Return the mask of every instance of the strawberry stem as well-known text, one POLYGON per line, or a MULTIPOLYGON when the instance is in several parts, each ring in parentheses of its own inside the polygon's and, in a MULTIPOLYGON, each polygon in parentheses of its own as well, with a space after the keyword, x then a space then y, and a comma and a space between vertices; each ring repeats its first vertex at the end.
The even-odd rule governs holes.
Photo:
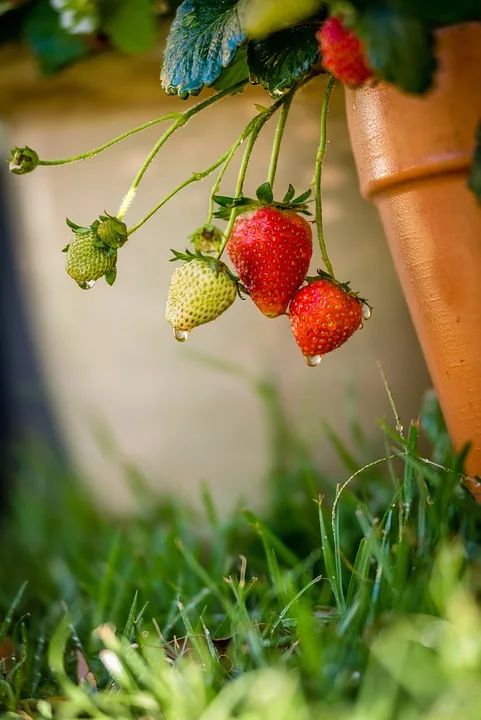
MULTIPOLYGON (((276 101, 268 108, 259 114, 252 122, 252 128, 247 146, 246 147, 240 168, 235 193, 235 198, 242 197, 245 180, 249 163, 253 149, 263 127, 274 114, 281 107, 287 102, 291 102, 293 96, 296 90, 300 86, 295 86, 287 93, 276 101)), ((216 257, 220 259, 223 253, 236 220, 238 208, 233 207, 230 216, 227 228, 224 235, 224 239, 216 257)))
POLYGON ((254 129, 255 122, 258 116, 249 122, 229 150, 221 170, 212 188, 209 199, 209 207, 207 219, 205 225, 211 225, 215 206, 215 197, 218 193, 220 187, 224 176, 238 148, 254 129))
POLYGON ((282 139, 287 119, 294 95, 297 88, 294 88, 292 92, 288 93, 285 101, 282 107, 278 123, 275 134, 267 180, 273 190, 282 139))
POLYGON ((149 166, 165 143, 178 129, 186 124, 192 117, 211 105, 231 94, 245 85, 245 81, 241 81, 240 83, 228 89, 222 91, 193 106, 178 116, 173 124, 164 133, 154 146, 146 158, 139 170, 121 205, 117 214, 117 219, 122 219, 134 197, 137 189, 143 177, 149 166))
POLYGON ((162 207, 173 197, 190 184, 201 181, 215 170, 226 161, 232 151, 232 147, 210 166, 203 171, 195 172, 187 179, 181 183, 169 193, 135 225, 130 228, 127 233, 129 237, 135 232, 157 212, 162 207))
POLYGON ((101 152, 107 149, 129 137, 137 133, 168 120, 174 120, 179 118, 180 113, 168 113, 168 114, 147 122, 120 135, 112 139, 106 143, 96 148, 84 153, 71 157, 54 160, 45 160, 39 159, 38 165, 47 166, 54 166, 67 164, 83 160, 91 159, 101 152))
POLYGON ((325 89, 323 102, 321 112, 321 119, 320 140, 316 160, 314 181, 316 214, 316 223, 318 235, 319 245, 323 262, 329 274, 335 279, 333 268, 327 251, 323 229, 322 202, 321 197, 321 186, 323 162, 325 154, 327 141, 327 115, 331 93, 335 83, 335 78, 331 76, 325 89))

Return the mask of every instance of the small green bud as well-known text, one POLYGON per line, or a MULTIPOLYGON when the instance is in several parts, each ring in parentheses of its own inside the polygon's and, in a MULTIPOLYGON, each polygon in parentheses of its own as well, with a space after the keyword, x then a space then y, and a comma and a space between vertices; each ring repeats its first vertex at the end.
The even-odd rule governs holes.
POLYGON ((212 225, 205 225, 198 229, 191 237, 191 241, 193 244, 196 252, 205 253, 212 253, 218 251, 222 243, 224 237, 222 231, 218 228, 212 225))
POLYGON ((27 147, 21 148, 16 147, 11 150, 11 154, 9 160, 9 171, 14 174, 22 175, 33 171, 38 166, 39 162, 38 154, 32 149, 26 146, 27 147))
POLYGON ((111 248, 117 249, 123 246, 128 239, 127 228, 124 222, 113 216, 101 216, 99 224, 97 228, 97 235, 102 242, 107 246, 111 248))

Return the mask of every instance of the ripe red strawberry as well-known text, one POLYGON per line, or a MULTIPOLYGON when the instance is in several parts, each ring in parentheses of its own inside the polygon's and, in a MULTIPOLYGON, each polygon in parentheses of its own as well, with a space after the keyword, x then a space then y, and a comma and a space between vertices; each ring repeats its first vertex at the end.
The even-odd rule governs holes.
POLYGON ((367 319, 371 309, 358 298, 350 294, 346 288, 328 279, 318 279, 301 288, 294 296, 290 304, 289 315, 292 330, 297 343, 307 361, 312 360, 307 364, 317 364, 321 357, 315 363, 316 356, 321 356, 337 348, 347 341, 350 337, 361 325, 364 315, 367 319))
POLYGON ((265 206, 239 216, 236 221, 227 245, 228 254, 243 284, 248 291, 253 301, 265 316, 273 318, 286 313, 290 300, 303 281, 308 269, 312 253, 312 228, 305 219, 294 211, 265 206))
POLYGON ((348 85, 358 86, 364 83, 373 76, 373 72, 367 65, 361 43, 353 33, 346 29, 339 18, 329 16, 315 36, 319 42, 323 66, 336 78, 348 85))

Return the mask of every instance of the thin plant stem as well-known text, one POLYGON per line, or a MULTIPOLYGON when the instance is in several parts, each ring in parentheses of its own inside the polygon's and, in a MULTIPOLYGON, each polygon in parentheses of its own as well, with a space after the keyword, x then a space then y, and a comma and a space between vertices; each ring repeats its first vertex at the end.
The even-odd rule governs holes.
POLYGON ((287 119, 294 96, 295 90, 289 93, 282 107, 274 139, 268 175, 268 181, 272 188, 274 184, 280 150, 282 140, 287 119))
MULTIPOLYGON (((244 154, 240 168, 235 193, 235 198, 243 197, 242 196, 247 170, 253 149, 263 127, 277 110, 287 101, 293 92, 291 90, 290 93, 279 99, 257 117, 254 121, 254 126, 251 132, 244 154)), ((235 222, 238 210, 235 206, 231 211, 227 228, 224 234, 224 238, 217 255, 218 259, 222 256, 235 222)))
POLYGON ((120 220, 123 218, 135 195, 137 189, 143 177, 149 166, 167 140, 181 127, 185 125, 192 117, 216 102, 231 94, 245 85, 245 81, 242 81, 233 87, 218 93, 197 104, 178 116, 174 123, 170 126, 153 147, 140 168, 119 209, 117 216, 120 220))
POLYGON ((162 207, 171 199, 182 190, 189 185, 195 182, 199 182, 210 174, 226 161, 232 150, 231 148, 209 167, 203 171, 199 172, 194 172, 191 176, 176 187, 167 195, 135 225, 131 227, 128 231, 129 236, 135 232, 145 223, 162 207))
POLYGON ((168 114, 147 122, 122 134, 102 145, 89 151, 72 157, 54 160, 44 160, 40 159, 38 164, 42 166, 54 166, 67 164, 83 160, 91 159, 101 152, 107 149, 129 137, 139 132, 171 119, 173 120, 179 118, 180 113, 168 113, 168 114))
POLYGON ((327 141, 327 115, 331 93, 335 83, 335 78, 331 76, 325 89, 323 102, 321 112, 321 119, 320 140, 316 160, 314 183, 315 194, 316 222, 319 245, 323 262, 329 274, 335 279, 333 268, 328 255, 323 229, 322 203, 321 196, 321 186, 323 162, 325 154, 327 141))
POLYGON ((250 121, 241 134, 234 143, 228 152, 226 159, 210 193, 209 202, 209 207, 206 225, 211 225, 215 206, 214 198, 218 192, 225 174, 238 148, 247 137, 252 132, 255 121, 255 119, 250 121))

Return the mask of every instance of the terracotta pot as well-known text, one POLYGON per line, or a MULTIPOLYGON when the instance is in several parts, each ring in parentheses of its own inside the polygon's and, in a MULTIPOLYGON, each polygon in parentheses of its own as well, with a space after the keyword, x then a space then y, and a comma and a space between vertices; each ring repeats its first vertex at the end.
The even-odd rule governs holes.
POLYGON ((363 195, 378 207, 413 320, 455 446, 459 449, 469 440, 473 443, 467 462, 467 473, 481 476, 481 208, 465 185, 475 143, 475 129, 481 117, 481 24, 473 23, 441 30, 438 36, 439 69, 434 89, 423 98, 406 95, 394 88, 383 85, 347 91, 348 122, 363 195))

